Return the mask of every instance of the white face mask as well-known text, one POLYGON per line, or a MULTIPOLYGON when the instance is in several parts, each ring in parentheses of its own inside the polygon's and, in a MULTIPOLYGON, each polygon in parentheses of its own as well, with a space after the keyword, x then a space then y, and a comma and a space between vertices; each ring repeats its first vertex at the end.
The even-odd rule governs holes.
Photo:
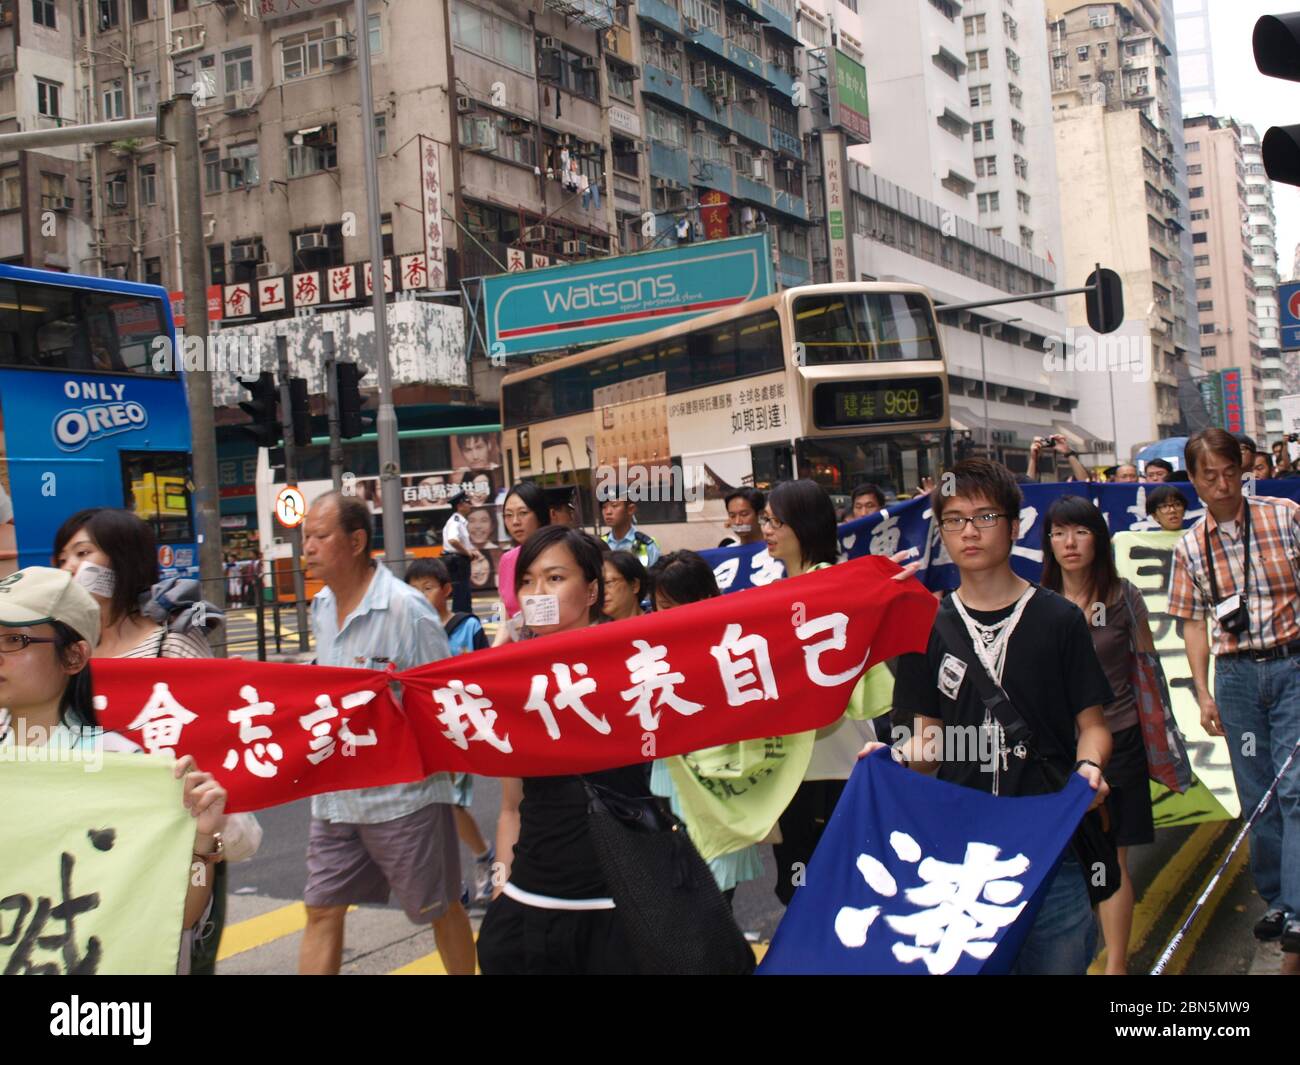
POLYGON ((558 624, 560 620, 559 601, 557 596, 547 594, 523 596, 521 600, 522 610, 525 624, 530 627, 534 627, 558 624))
POLYGON ((752 531, 752 524, 731 524, 732 531, 738 534, 747 534, 752 531))
POLYGON ((106 599, 111 599, 115 589, 116 580, 114 570, 84 561, 78 569, 73 581, 82 587, 92 595, 106 599))

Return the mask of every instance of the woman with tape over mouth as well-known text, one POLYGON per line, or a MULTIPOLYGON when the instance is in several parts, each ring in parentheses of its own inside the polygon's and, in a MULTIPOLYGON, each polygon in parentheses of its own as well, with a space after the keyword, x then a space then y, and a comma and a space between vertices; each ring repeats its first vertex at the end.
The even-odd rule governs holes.
MULTIPOLYGON (((634 765, 584 775, 503 779, 496 845, 497 865, 493 871, 494 894, 478 936, 478 960, 483 974, 612 974, 637 972, 637 966, 592 842, 588 825, 588 797, 582 780, 625 796, 648 795, 648 765, 634 765)), ((580 630, 603 622, 604 579, 602 554, 598 541, 583 531, 565 526, 546 526, 529 536, 519 554, 513 585, 523 608, 521 640, 580 630)), ((557 679, 553 672, 542 698, 554 705, 557 679)), ((565 727, 587 728, 573 711, 563 713, 565 727)))
MULTIPOLYGON (((176 578, 159 580, 158 557, 154 535, 148 524, 130 511, 112 508, 89 508, 73 514, 57 529, 53 547, 53 566, 72 574, 74 583, 89 593, 99 609, 100 622, 93 658, 212 658, 212 652, 206 633, 224 622, 221 610, 200 598, 200 584, 197 580, 176 578)), ((226 874, 223 861, 217 868, 211 909, 193 941, 192 973, 212 973, 225 917, 226 874)), ((257 852, 263 832, 252 814, 228 814, 222 837, 226 861, 247 861, 257 852)))

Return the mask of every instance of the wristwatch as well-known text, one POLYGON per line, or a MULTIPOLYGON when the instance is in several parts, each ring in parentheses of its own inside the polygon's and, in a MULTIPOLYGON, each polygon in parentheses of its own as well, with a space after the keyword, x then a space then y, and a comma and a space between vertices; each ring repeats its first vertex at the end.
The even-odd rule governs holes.
POLYGON ((1095 762, 1089 759, 1081 759, 1074 764, 1074 771, 1077 772, 1080 767, 1084 765, 1089 765, 1099 770, 1099 772, 1103 772, 1102 767, 1095 762))
POLYGON ((213 851, 207 854, 201 854, 196 851, 192 855, 195 860, 207 863, 212 863, 223 861, 225 856, 225 849, 224 840, 221 833, 212 833, 212 838, 214 842, 214 847, 213 851))

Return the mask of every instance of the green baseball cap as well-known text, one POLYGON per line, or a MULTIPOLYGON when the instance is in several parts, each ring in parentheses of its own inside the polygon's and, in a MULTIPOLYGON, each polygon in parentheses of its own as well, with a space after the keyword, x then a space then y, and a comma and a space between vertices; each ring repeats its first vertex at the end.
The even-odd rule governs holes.
POLYGON ((98 606, 90 593, 74 582, 72 575, 65 571, 48 567, 32 566, 18 571, 0 581, 0 626, 20 627, 57 621, 66 624, 94 647, 98 642, 100 634, 100 614, 98 606))

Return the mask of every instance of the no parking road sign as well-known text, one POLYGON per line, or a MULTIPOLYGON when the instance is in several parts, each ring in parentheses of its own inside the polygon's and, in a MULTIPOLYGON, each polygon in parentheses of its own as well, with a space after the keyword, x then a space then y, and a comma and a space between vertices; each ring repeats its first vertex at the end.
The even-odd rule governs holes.
POLYGON ((300 525, 304 519, 306 508, 304 496, 296 486, 286 486, 278 493, 275 504, 276 517, 280 524, 286 528, 291 529, 300 525))

